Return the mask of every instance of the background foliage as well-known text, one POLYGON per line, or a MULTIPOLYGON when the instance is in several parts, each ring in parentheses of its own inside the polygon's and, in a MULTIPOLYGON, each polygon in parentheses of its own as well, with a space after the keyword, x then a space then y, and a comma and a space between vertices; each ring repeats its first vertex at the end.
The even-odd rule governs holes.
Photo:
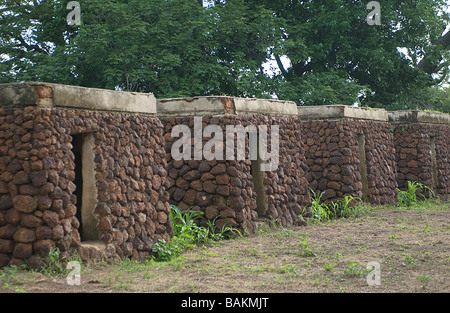
POLYGON ((388 0, 381 1, 382 25, 370 27, 366 22, 368 1, 356 0, 237 0, 217 1, 213 8, 204 8, 195 0, 81 0, 81 25, 67 26, 67 1, 55 0, 1 0, 0 5, 0 82, 27 81, 43 81, 92 87, 154 93, 157 98, 203 95, 225 95, 251 97, 276 97, 280 99, 296 101, 299 105, 352 104, 393 109, 420 108, 449 112, 448 90, 436 87, 448 81, 450 36, 444 36, 448 22, 447 5, 444 0, 416 0, 412 1, 388 0))

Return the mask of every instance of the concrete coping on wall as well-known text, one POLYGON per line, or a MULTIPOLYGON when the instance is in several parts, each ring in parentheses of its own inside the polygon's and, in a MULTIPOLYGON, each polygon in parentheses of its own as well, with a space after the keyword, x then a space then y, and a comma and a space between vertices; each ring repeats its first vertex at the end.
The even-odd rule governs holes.
POLYGON ((389 121, 388 112, 384 109, 376 109, 361 107, 354 107, 343 105, 321 105, 319 106, 300 106, 297 108, 298 112, 298 116, 303 120, 313 120, 336 119, 350 118, 353 119, 360 119, 378 121, 389 121))
POLYGON ((37 106, 45 108, 56 108, 54 107, 107 111, 114 111, 130 113, 139 113, 156 114, 156 99, 152 93, 137 93, 84 87, 40 82, 25 82, 21 83, 0 84, 0 107, 13 107, 37 106))
POLYGON ((157 100, 157 107, 158 115, 167 116, 184 116, 207 115, 252 115, 259 114, 273 116, 293 116, 297 115, 296 102, 288 101, 266 99, 245 98, 222 96, 199 96, 197 97, 173 98, 157 100))
POLYGON ((426 111, 405 110, 403 111, 395 111, 389 112, 389 121, 393 122, 421 123, 442 124, 450 125, 450 115, 445 113, 426 111))

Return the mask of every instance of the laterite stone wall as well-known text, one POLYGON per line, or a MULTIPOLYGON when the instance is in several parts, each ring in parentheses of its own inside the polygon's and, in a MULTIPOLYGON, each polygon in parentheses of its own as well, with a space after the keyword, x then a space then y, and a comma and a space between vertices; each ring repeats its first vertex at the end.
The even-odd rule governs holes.
POLYGON ((41 260, 40 256, 46 256, 51 248, 57 247, 62 253, 62 257, 70 255, 76 251, 85 259, 129 256, 135 259, 143 259, 148 256, 154 243, 161 238, 169 241, 172 230, 169 214, 169 195, 165 188, 167 174, 164 147, 163 126, 159 119, 151 116, 54 108, 50 109, 29 106, 24 108, 0 108, 0 266, 11 264, 21 264, 26 258, 30 266, 38 266, 41 260), (91 134, 93 141, 87 154, 92 154, 94 186, 93 194, 95 206, 90 207, 97 238, 88 238, 104 245, 101 250, 84 242, 81 234, 80 219, 76 216, 81 207, 77 203, 75 179, 75 163, 72 142, 75 135, 91 134))
POLYGON ((395 149, 390 124, 385 122, 351 119, 344 118, 335 120, 321 120, 305 121, 301 123, 303 128, 303 142, 306 160, 309 170, 307 174, 309 185, 317 194, 324 192, 321 200, 330 201, 335 201, 346 195, 360 198, 374 204, 386 204, 395 202, 397 182, 396 178, 395 149), (363 145, 364 158, 360 149, 363 145))
POLYGON ((192 209, 203 213, 199 223, 213 223, 217 229, 230 225, 246 234, 254 233, 258 220, 269 219, 283 225, 303 225, 311 213, 306 208, 311 201, 310 189, 323 194, 322 201, 336 201, 347 195, 359 198, 373 204, 393 204, 397 197, 397 188, 404 189, 408 181, 416 181, 431 187, 439 198, 450 199, 450 115, 413 111, 387 112, 381 109, 356 108, 342 105, 331 106, 297 107, 293 102, 262 99, 223 97, 199 97, 156 100, 152 94, 131 93, 53 84, 31 82, 16 84, 0 84, 0 267, 27 263, 33 269, 45 264, 50 249, 59 248, 63 259, 78 253, 84 260, 127 257, 144 261, 152 252, 153 245, 161 239, 169 241, 173 233, 170 217, 170 203, 184 210, 192 209), (250 136, 244 128, 241 134, 247 138, 241 147, 235 135, 233 142, 234 158, 228 158, 226 151, 231 145, 225 137, 227 126, 266 127, 268 131, 268 153, 272 153, 271 135, 278 128, 279 134, 277 166, 269 170, 262 170, 265 159, 251 157, 250 136), (196 158, 194 150, 202 152, 212 138, 204 135, 198 144, 193 139, 199 117, 201 119, 200 134, 213 124, 222 131, 223 158, 196 158), (193 153, 184 159, 174 159, 172 149, 180 138, 173 134, 174 127, 182 125, 191 133, 186 143, 193 153), (236 152, 243 148, 245 159, 238 159, 236 152))
POLYGON ((396 150, 395 156, 398 169, 397 179, 399 188, 403 190, 407 188, 408 181, 413 181, 421 183, 431 188, 434 192, 436 196, 442 199, 450 199, 450 126, 444 125, 425 123, 393 123, 394 128, 394 138, 396 150))
MULTIPOLYGON (((248 139, 245 147, 246 155, 245 160, 207 160, 173 160, 171 154, 172 144, 179 138, 174 138, 171 133, 174 126, 183 124, 191 128, 193 137, 194 117, 161 117, 164 126, 166 145, 166 155, 168 162, 168 174, 170 202, 184 210, 189 209, 204 212, 204 221, 214 221, 217 228, 224 226, 233 226, 246 233, 254 233, 256 219, 266 217, 279 221, 283 225, 301 223, 300 216, 306 203, 310 201, 307 187, 306 172, 307 168, 301 141, 301 130, 296 118, 288 117, 271 117, 260 115, 243 116, 229 115, 216 116, 206 115, 202 117, 203 129, 208 125, 218 125, 225 131, 227 125, 241 125, 245 127, 249 125, 278 125, 280 142, 278 167, 273 171, 255 173, 257 165, 249 159, 248 139), (258 200, 266 208, 258 208, 257 196, 263 197, 258 200), (254 179, 257 174, 260 184, 254 179)), ((203 145, 207 142, 212 138, 203 138, 203 145)), ((192 152, 195 145, 192 141, 192 152)))

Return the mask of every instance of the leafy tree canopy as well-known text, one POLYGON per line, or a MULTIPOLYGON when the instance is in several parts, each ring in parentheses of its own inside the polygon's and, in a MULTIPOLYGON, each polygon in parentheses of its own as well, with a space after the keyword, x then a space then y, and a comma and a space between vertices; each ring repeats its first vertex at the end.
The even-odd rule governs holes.
POLYGON ((230 2, 225 5, 217 5, 212 9, 204 9, 197 1, 179 0, 99 0, 81 1, 81 25, 67 26, 66 17, 70 11, 66 9, 67 1, 48 0, 44 1, 12 1, 3 1, 4 5, 1 16, 1 53, 10 56, 1 63, 2 81, 36 80, 102 88, 147 92, 152 92, 159 97, 169 97, 217 94, 266 97, 270 96, 263 86, 266 79, 262 72, 261 66, 268 56, 267 47, 272 44, 276 36, 274 21, 271 12, 256 4, 249 5, 240 0, 230 2))
POLYGON ((449 16, 444 11, 447 7, 445 0, 417 0, 411 1, 381 0, 381 25, 368 25, 366 18, 370 11, 366 7, 369 0, 229 0, 215 1, 215 7, 203 8, 199 0, 81 0, 81 25, 68 25, 66 18, 70 11, 66 7, 68 1, 54 0, 2 0, 0 4, 0 82, 23 81, 43 81, 102 88, 155 93, 158 98, 201 95, 224 95, 254 97, 274 97, 295 101, 301 105, 336 104, 351 104, 356 101, 373 107, 406 108, 434 106, 444 93, 430 87, 448 81, 450 34, 445 32, 449 16), (264 66, 271 59, 275 72, 268 71, 264 66))

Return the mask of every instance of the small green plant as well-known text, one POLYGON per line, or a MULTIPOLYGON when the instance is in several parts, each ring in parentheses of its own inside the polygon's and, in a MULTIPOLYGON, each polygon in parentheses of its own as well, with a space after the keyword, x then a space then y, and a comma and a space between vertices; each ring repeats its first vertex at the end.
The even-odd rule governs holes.
POLYGON ((70 273, 71 269, 66 269, 66 265, 65 267, 66 262, 75 261, 79 262, 81 265, 82 261, 79 256, 75 255, 69 259, 65 262, 62 261, 60 257, 60 250, 57 248, 51 248, 48 254, 48 258, 49 262, 48 266, 42 267, 40 270, 41 273, 52 276, 56 277, 60 277, 65 276, 70 273))
POLYGON ((323 266, 323 268, 327 271, 333 271, 335 267, 335 265, 330 263, 325 263, 323 266))
POLYGON ((299 255, 304 257, 308 257, 315 256, 315 255, 314 251, 310 248, 309 247, 309 243, 306 241, 300 241, 299 244, 299 255))
POLYGON ((389 238, 391 240, 392 244, 396 244, 396 239, 398 239, 398 236, 396 235, 390 235, 389 238))
POLYGON ((362 200, 358 198, 356 198, 352 196, 345 195, 343 198, 338 201, 338 205, 335 212, 336 218, 347 218, 355 215, 359 213, 361 213, 361 211, 358 205, 354 205, 357 203, 360 205, 362 204, 362 200))
POLYGON ((27 293, 25 290, 18 286, 15 286, 15 289, 16 293, 27 293))
POLYGON ((7 282, 11 280, 10 279, 14 277, 20 269, 21 268, 15 265, 9 265, 11 266, 4 267, 0 273, 0 276, 3 282, 7 282))
POLYGON ((317 193, 312 189, 308 187, 310 190, 312 194, 311 203, 310 208, 312 212, 312 220, 315 221, 320 222, 320 221, 328 219, 330 210, 329 211, 329 207, 326 204, 321 202, 321 199, 324 193, 325 192, 317 193))
POLYGON ((205 213, 200 211, 188 210, 182 212, 178 207, 171 205, 170 215, 172 222, 174 233, 174 235, 169 242, 163 239, 154 244, 152 251, 157 255, 154 257, 156 261, 169 261, 181 255, 181 253, 196 246, 196 245, 201 244, 216 242, 224 239, 231 234, 236 234, 241 235, 239 231, 225 225, 217 231, 215 225, 215 220, 206 222, 207 227, 197 225, 197 220, 205 213))
POLYGON ((425 233, 428 233, 432 231, 431 227, 429 225, 425 225, 424 230, 425 233))
POLYGON ((358 214, 359 210, 354 204, 356 202, 361 202, 361 200, 352 196, 347 195, 338 201, 325 203, 321 201, 324 192, 319 193, 308 187, 312 193, 311 202, 310 208, 312 213, 312 219, 314 222, 318 222, 326 220, 330 220, 340 218, 347 218, 354 215, 358 214))
POLYGON ((296 264, 289 264, 282 266, 280 269, 280 273, 284 273, 295 274, 297 273, 298 269, 296 264))
POLYGON ((348 276, 349 277, 361 277, 369 275, 374 269, 366 269, 362 267, 358 264, 353 262, 350 262, 344 270, 344 275, 348 276))
POLYGON ((121 282, 120 282, 112 288, 115 290, 126 290, 130 289, 131 286, 133 281, 132 279, 128 279, 128 280, 121 282))
MULTIPOLYGON (((20 266, 12 265, 10 265, 0 270, 0 281, 3 285, 4 288, 8 288, 12 287, 12 286, 20 283, 21 282, 17 279, 17 275, 19 271, 24 270, 26 269, 26 265, 24 264, 20 266)), ((17 293, 19 288, 21 287, 16 286, 15 287, 17 293)))
POLYGON ((227 225, 226 224, 221 227, 223 228, 217 229, 217 228, 215 224, 216 220, 218 217, 217 216, 214 220, 210 220, 206 221, 206 223, 209 233, 209 238, 213 241, 220 241, 224 239, 230 238, 235 235, 242 237, 242 235, 239 230, 235 229, 234 228, 227 225))
POLYGON ((152 273, 147 270, 147 272, 146 270, 143 276, 144 279, 150 279, 156 275, 157 274, 152 273))
POLYGON ((416 205, 420 201, 419 198, 425 198, 424 194, 418 191, 428 191, 429 197, 434 199, 435 195, 431 188, 421 183, 413 181, 408 181, 408 185, 407 190, 403 191, 397 188, 398 194, 398 206, 403 207, 410 207, 416 205))
POLYGON ((404 259, 403 259, 405 264, 408 265, 414 265, 418 260, 415 258, 409 255, 405 255, 404 259))
POLYGON ((419 279, 422 284, 422 288, 424 288, 425 289, 430 281, 431 280, 431 276, 429 275, 420 275, 416 278, 419 279))

